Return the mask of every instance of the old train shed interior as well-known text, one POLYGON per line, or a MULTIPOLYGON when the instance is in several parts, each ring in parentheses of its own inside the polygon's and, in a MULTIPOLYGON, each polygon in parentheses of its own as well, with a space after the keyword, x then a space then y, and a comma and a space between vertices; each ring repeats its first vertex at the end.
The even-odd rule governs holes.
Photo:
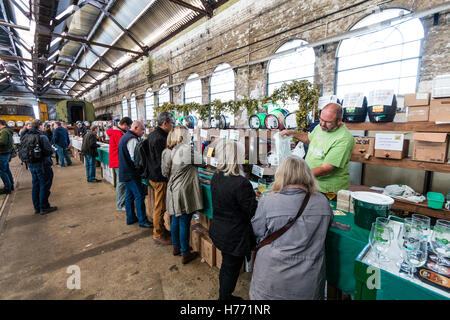
MULTIPOLYGON (((324 124, 319 112, 329 103, 338 103, 343 109, 343 124, 355 138, 347 160, 350 185, 339 190, 324 191, 331 205, 334 223, 323 240, 326 259, 326 284, 322 298, 327 300, 422 299, 448 300, 450 277, 450 233, 450 170, 449 154, 450 112, 450 2, 442 0, 306 0, 0 0, 0 116, 11 130, 15 150, 19 153, 22 133, 28 122, 38 119, 44 124, 64 123, 70 140, 68 150, 72 165, 61 167, 53 154, 53 179, 49 203, 58 209, 48 214, 36 214, 32 199, 33 179, 28 166, 17 156, 2 162, 0 172, 8 164, 14 182, 13 189, 0 195, 0 300, 72 299, 105 300, 219 300, 221 253, 208 233, 213 218, 211 178, 217 167, 217 158, 207 146, 221 139, 241 142, 245 149, 244 175, 265 198, 281 162, 278 133, 284 130, 308 131, 315 124, 324 124), (145 139, 158 128, 157 116, 166 110, 173 114, 175 126, 186 125, 191 136, 193 148, 203 154, 203 163, 197 167, 205 209, 194 213, 190 223, 189 246, 199 256, 184 265, 181 257, 173 255, 172 246, 153 242, 154 229, 126 223, 126 210, 117 210, 116 201, 117 172, 110 166, 110 136, 105 132, 125 116, 142 123, 145 139), (385 193, 393 186, 405 194, 388 194, 393 200, 385 214, 393 224, 389 250, 382 252, 391 258, 381 264, 381 288, 367 288, 367 268, 376 262, 367 252, 377 250, 371 241, 371 221, 364 226, 358 220, 359 206, 352 194, 360 192, 385 193), (408 258, 400 256, 399 227, 416 214, 428 217, 428 259, 437 259, 417 266, 415 276, 400 272, 396 263, 408 258), (81 127, 98 128, 95 134, 99 144, 95 161, 95 174, 100 183, 87 183, 81 127), (435 226, 443 224, 447 243, 435 249, 435 226), (435 283, 418 271, 429 266, 435 283)), ((240 270, 233 295, 249 301, 253 271, 251 262, 245 261, 240 270)), ((155 192, 148 179, 143 179, 146 213, 150 223, 154 223, 155 192)), ((170 235, 171 219, 167 213, 163 219, 170 235)), ((298 140, 291 140, 289 153, 295 153, 298 140)), ((303 157, 312 150, 305 142, 303 157)))

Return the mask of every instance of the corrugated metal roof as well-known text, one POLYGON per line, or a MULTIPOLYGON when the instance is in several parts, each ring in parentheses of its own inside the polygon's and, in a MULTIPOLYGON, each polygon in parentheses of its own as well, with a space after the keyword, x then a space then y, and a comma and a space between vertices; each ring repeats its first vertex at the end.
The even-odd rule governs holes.
MULTIPOLYGON (((110 72, 117 73, 120 68, 129 64, 131 59, 136 59, 136 53, 131 54, 111 48, 90 44, 93 42, 101 44, 139 52, 139 56, 146 55, 153 49, 174 36, 184 28, 204 16, 213 14, 203 7, 203 0, 181 0, 178 5, 176 0, 34 0, 32 13, 37 13, 37 24, 45 27, 35 35, 36 43, 32 45, 28 40, 27 45, 32 46, 36 49, 34 57, 61 64, 52 66, 44 61, 33 62, 35 93, 39 94, 44 87, 49 93, 61 84, 65 90, 72 86, 71 94, 86 90, 94 80, 102 79, 110 72), (65 39, 58 42, 59 36, 54 34, 60 34, 84 39, 85 40, 65 39), (50 78, 58 78, 51 86, 45 86, 50 78), (73 79, 82 81, 73 86, 73 79), (79 69, 80 67, 89 68, 89 72, 79 69), (92 71, 92 69, 103 70, 107 72, 92 71), (65 9, 73 9, 72 14, 65 9), (86 40, 91 48, 86 47, 86 40), (56 70, 52 75, 51 69, 56 70), (68 81, 62 84, 61 80, 68 81)), ((0 27, 0 53, 10 54, 11 42, 6 27, 0 27)), ((18 74, 22 71, 18 67, 19 61, 5 61, 6 71, 18 74)), ((9 8, 9 1, 2 1, 8 12, 6 18, 2 9, 0 15, 3 19, 14 23, 14 19, 9 19, 16 11, 9 8)), ((208 0, 212 10, 227 0, 208 0)), ((16 53, 23 58, 23 52, 19 51, 20 46, 15 46, 16 53)), ((28 1, 23 1, 21 5, 28 7, 28 1)), ((23 81, 18 76, 14 81, 23 81)), ((0 83, 0 90, 4 87, 4 83, 0 83)), ((16 29, 12 32, 17 36, 16 29)))
MULTIPOLYGON (((184 25, 186 25, 203 15, 201 13, 177 4, 168 0, 151 1, 131 0, 119 0, 114 6, 111 11, 111 15, 139 41, 141 45, 150 47, 171 36, 184 25)), ((139 46, 129 37, 110 19, 106 19, 101 25, 92 40, 96 42, 113 44, 116 46, 136 51, 141 51, 139 46)), ((124 58, 124 52, 97 47, 96 51, 100 54, 105 53, 104 58, 116 67, 118 67, 132 57, 124 58)), ((81 56, 79 61, 80 65, 104 70, 108 67, 90 52, 87 52, 81 56)), ((185 2, 194 6, 200 9, 204 9, 201 0, 185 0, 185 2)), ((102 74, 90 72, 96 78, 101 77, 102 74)), ((78 90, 83 88, 77 83, 73 88, 78 90)), ((77 74, 73 73, 73 78, 79 79, 77 74)))

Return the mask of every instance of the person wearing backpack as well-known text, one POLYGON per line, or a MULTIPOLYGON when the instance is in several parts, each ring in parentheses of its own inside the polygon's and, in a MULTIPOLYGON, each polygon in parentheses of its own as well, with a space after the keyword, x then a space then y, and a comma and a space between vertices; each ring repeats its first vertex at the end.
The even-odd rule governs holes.
POLYGON ((68 166, 72 165, 72 162, 68 153, 68 148, 70 144, 70 141, 67 129, 61 126, 61 122, 57 121, 54 125, 55 131, 54 129, 52 140, 51 142, 55 147, 57 151, 58 157, 60 163, 60 167, 65 167, 65 160, 68 166))
POLYGON ((125 203, 126 213, 126 219, 127 225, 130 225, 139 222, 139 227, 148 228, 153 228, 153 224, 148 219, 146 214, 145 199, 145 191, 139 174, 135 166, 135 150, 143 134, 145 129, 143 125, 140 121, 134 121, 131 126, 130 130, 127 131, 120 140, 118 149, 119 161, 119 181, 125 183, 126 189, 125 203))
POLYGON ((4 189, 0 190, 0 194, 10 194, 14 189, 14 181, 9 167, 9 163, 11 159, 11 155, 14 150, 13 139, 13 131, 7 125, 6 121, 0 118, 0 175, 2 180, 4 184, 4 189))
POLYGON ((34 119, 31 124, 31 128, 22 138, 19 150, 19 158, 26 163, 32 176, 32 198, 35 214, 39 214, 44 215, 57 210, 57 206, 50 206, 49 201, 50 191, 53 179, 52 163, 51 156, 53 151, 48 139, 40 129, 41 123, 39 119, 34 119))
POLYGON ((97 149, 99 146, 97 143, 97 133, 98 127, 95 125, 93 125, 90 130, 89 129, 83 138, 81 152, 84 156, 84 161, 86 169, 86 177, 88 183, 95 182, 100 182, 101 180, 95 178, 96 168, 95 160, 98 155, 97 149))

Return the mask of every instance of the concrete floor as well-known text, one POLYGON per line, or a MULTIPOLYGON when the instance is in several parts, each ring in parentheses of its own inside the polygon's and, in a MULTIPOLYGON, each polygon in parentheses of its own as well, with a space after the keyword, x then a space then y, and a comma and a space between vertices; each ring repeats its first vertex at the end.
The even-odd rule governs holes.
MULTIPOLYGON (((136 225, 126 226, 124 211, 115 211, 115 190, 111 184, 104 182, 93 184, 86 182, 84 165, 74 159, 73 166, 64 168, 54 167, 54 178, 50 200, 51 206, 57 206, 58 210, 45 216, 35 215, 31 199, 31 174, 20 165, 16 157, 10 165, 15 168, 16 191, 10 196, 0 218, 0 299, 163 299, 167 300, 186 299, 214 300, 218 298, 218 269, 210 267, 199 258, 183 266, 180 257, 174 257, 171 252, 172 247, 155 244, 152 239, 152 230, 140 228, 136 225), (67 268, 74 265, 79 266, 81 274, 81 289, 67 289, 67 281, 72 274, 67 273, 67 268)), ((247 299, 251 274, 242 272, 234 294, 247 299)), ((101 172, 97 167, 97 179, 101 172)))

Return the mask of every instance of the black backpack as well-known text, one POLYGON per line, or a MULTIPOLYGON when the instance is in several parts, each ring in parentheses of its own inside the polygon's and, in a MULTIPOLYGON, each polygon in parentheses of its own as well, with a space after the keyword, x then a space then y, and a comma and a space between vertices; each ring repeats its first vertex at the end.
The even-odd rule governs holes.
POLYGON ((19 148, 19 157, 23 163, 37 163, 43 161, 43 151, 41 145, 40 138, 39 134, 28 133, 23 136, 19 148))
POLYGON ((147 164, 148 162, 148 152, 149 148, 148 145, 148 141, 147 139, 143 139, 136 145, 134 153, 134 161, 135 167, 138 173, 141 178, 145 179, 148 177, 149 173, 147 164))

